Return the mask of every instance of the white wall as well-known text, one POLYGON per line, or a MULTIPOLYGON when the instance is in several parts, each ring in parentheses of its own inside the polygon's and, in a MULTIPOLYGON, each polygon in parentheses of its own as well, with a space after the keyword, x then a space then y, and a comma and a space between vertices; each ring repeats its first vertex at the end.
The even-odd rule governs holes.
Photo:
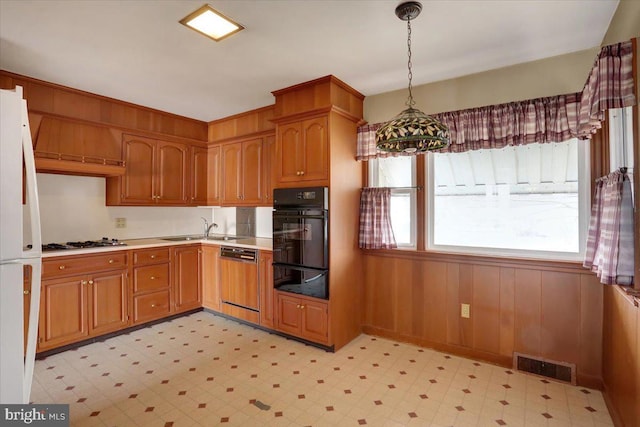
MULTIPOLYGON (((105 178, 44 174, 37 174, 41 218, 42 238, 44 243, 99 239, 103 237, 125 239, 202 233, 203 229, 202 216, 220 225, 211 233, 235 234, 235 208, 201 207, 105 207, 105 178), (116 218, 126 218, 126 228, 116 228, 116 218)), ((258 208, 256 212, 257 237, 271 237, 271 208, 258 208)))

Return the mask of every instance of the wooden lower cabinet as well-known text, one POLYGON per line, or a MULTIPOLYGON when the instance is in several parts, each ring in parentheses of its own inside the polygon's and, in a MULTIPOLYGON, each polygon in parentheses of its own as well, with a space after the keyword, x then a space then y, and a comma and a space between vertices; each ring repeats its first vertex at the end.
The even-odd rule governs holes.
POLYGON ((259 280, 260 314, 260 325, 269 328, 274 328, 274 298, 273 277, 273 268, 272 264, 273 260, 273 253, 269 251, 260 251, 259 256, 259 271, 258 276, 259 280))
POLYGON ((181 312, 200 307, 202 304, 202 296, 201 277, 200 273, 202 257, 202 250, 199 245, 192 245, 190 246, 182 246, 176 247, 173 251, 172 263, 174 275, 173 296, 175 312, 181 312))
POLYGON ((49 279, 45 275, 42 284, 39 329, 39 336, 37 350, 41 351, 73 343, 91 337, 100 335, 122 329, 128 325, 127 292, 127 271, 123 269, 49 279))
POLYGON ((276 320, 276 330, 293 335, 304 339, 322 344, 329 344, 328 327, 328 302, 307 297, 296 296, 275 291, 277 303, 276 320))
POLYGON ((88 337, 87 306, 87 280, 86 275, 54 279, 42 281, 41 306, 39 329, 38 350, 45 350, 79 341, 88 337))
POLYGON ((139 324, 165 317, 171 313, 171 271, 170 266, 171 256, 169 247, 160 247, 133 251, 133 274, 131 298, 132 306, 133 324, 139 324))
POLYGON ((216 246, 203 245, 202 250, 201 276, 202 290, 202 302, 204 307, 219 312, 221 311, 221 303, 219 277, 219 258, 220 248, 216 246))
POLYGON ((107 272, 90 276, 87 283, 89 287, 88 298, 89 335, 99 335, 119 330, 128 325, 127 302, 128 297, 127 272, 123 270, 119 271, 107 272))

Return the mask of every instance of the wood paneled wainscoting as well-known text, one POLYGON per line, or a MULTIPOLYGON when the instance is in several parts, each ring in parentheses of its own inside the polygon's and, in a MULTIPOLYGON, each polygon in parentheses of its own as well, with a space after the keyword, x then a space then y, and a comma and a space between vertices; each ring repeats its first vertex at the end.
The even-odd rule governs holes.
POLYGON ((577 263, 537 261, 393 251, 371 252, 364 254, 364 302, 363 329, 366 333, 387 337, 473 358, 485 360, 505 366, 512 366, 514 352, 554 361, 576 364, 577 384, 602 389, 603 289, 596 277, 577 263), (470 303, 470 318, 461 318, 461 306, 470 303))
POLYGON ((614 286, 606 286, 604 292, 604 345, 603 360, 604 397, 616 426, 633 427, 640 427, 640 309, 637 299, 635 302, 619 288, 614 286))

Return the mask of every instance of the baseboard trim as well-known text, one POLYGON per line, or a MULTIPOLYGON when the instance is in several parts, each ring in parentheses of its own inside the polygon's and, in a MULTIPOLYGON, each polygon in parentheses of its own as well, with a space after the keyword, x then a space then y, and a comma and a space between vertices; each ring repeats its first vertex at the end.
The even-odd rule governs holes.
POLYGON ((615 427, 626 427, 610 395, 607 388, 606 383, 603 384, 602 394, 606 405, 615 427))

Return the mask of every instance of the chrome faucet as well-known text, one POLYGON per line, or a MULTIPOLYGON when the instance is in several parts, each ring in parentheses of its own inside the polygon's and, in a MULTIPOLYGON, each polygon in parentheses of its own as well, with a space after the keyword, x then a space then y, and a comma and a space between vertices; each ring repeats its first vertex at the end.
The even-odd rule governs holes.
POLYGON ((210 224, 209 224, 207 219, 203 217, 200 218, 204 221, 204 228, 203 237, 206 238, 208 237, 210 232, 211 228, 217 228, 218 226, 219 225, 214 222, 210 224))

